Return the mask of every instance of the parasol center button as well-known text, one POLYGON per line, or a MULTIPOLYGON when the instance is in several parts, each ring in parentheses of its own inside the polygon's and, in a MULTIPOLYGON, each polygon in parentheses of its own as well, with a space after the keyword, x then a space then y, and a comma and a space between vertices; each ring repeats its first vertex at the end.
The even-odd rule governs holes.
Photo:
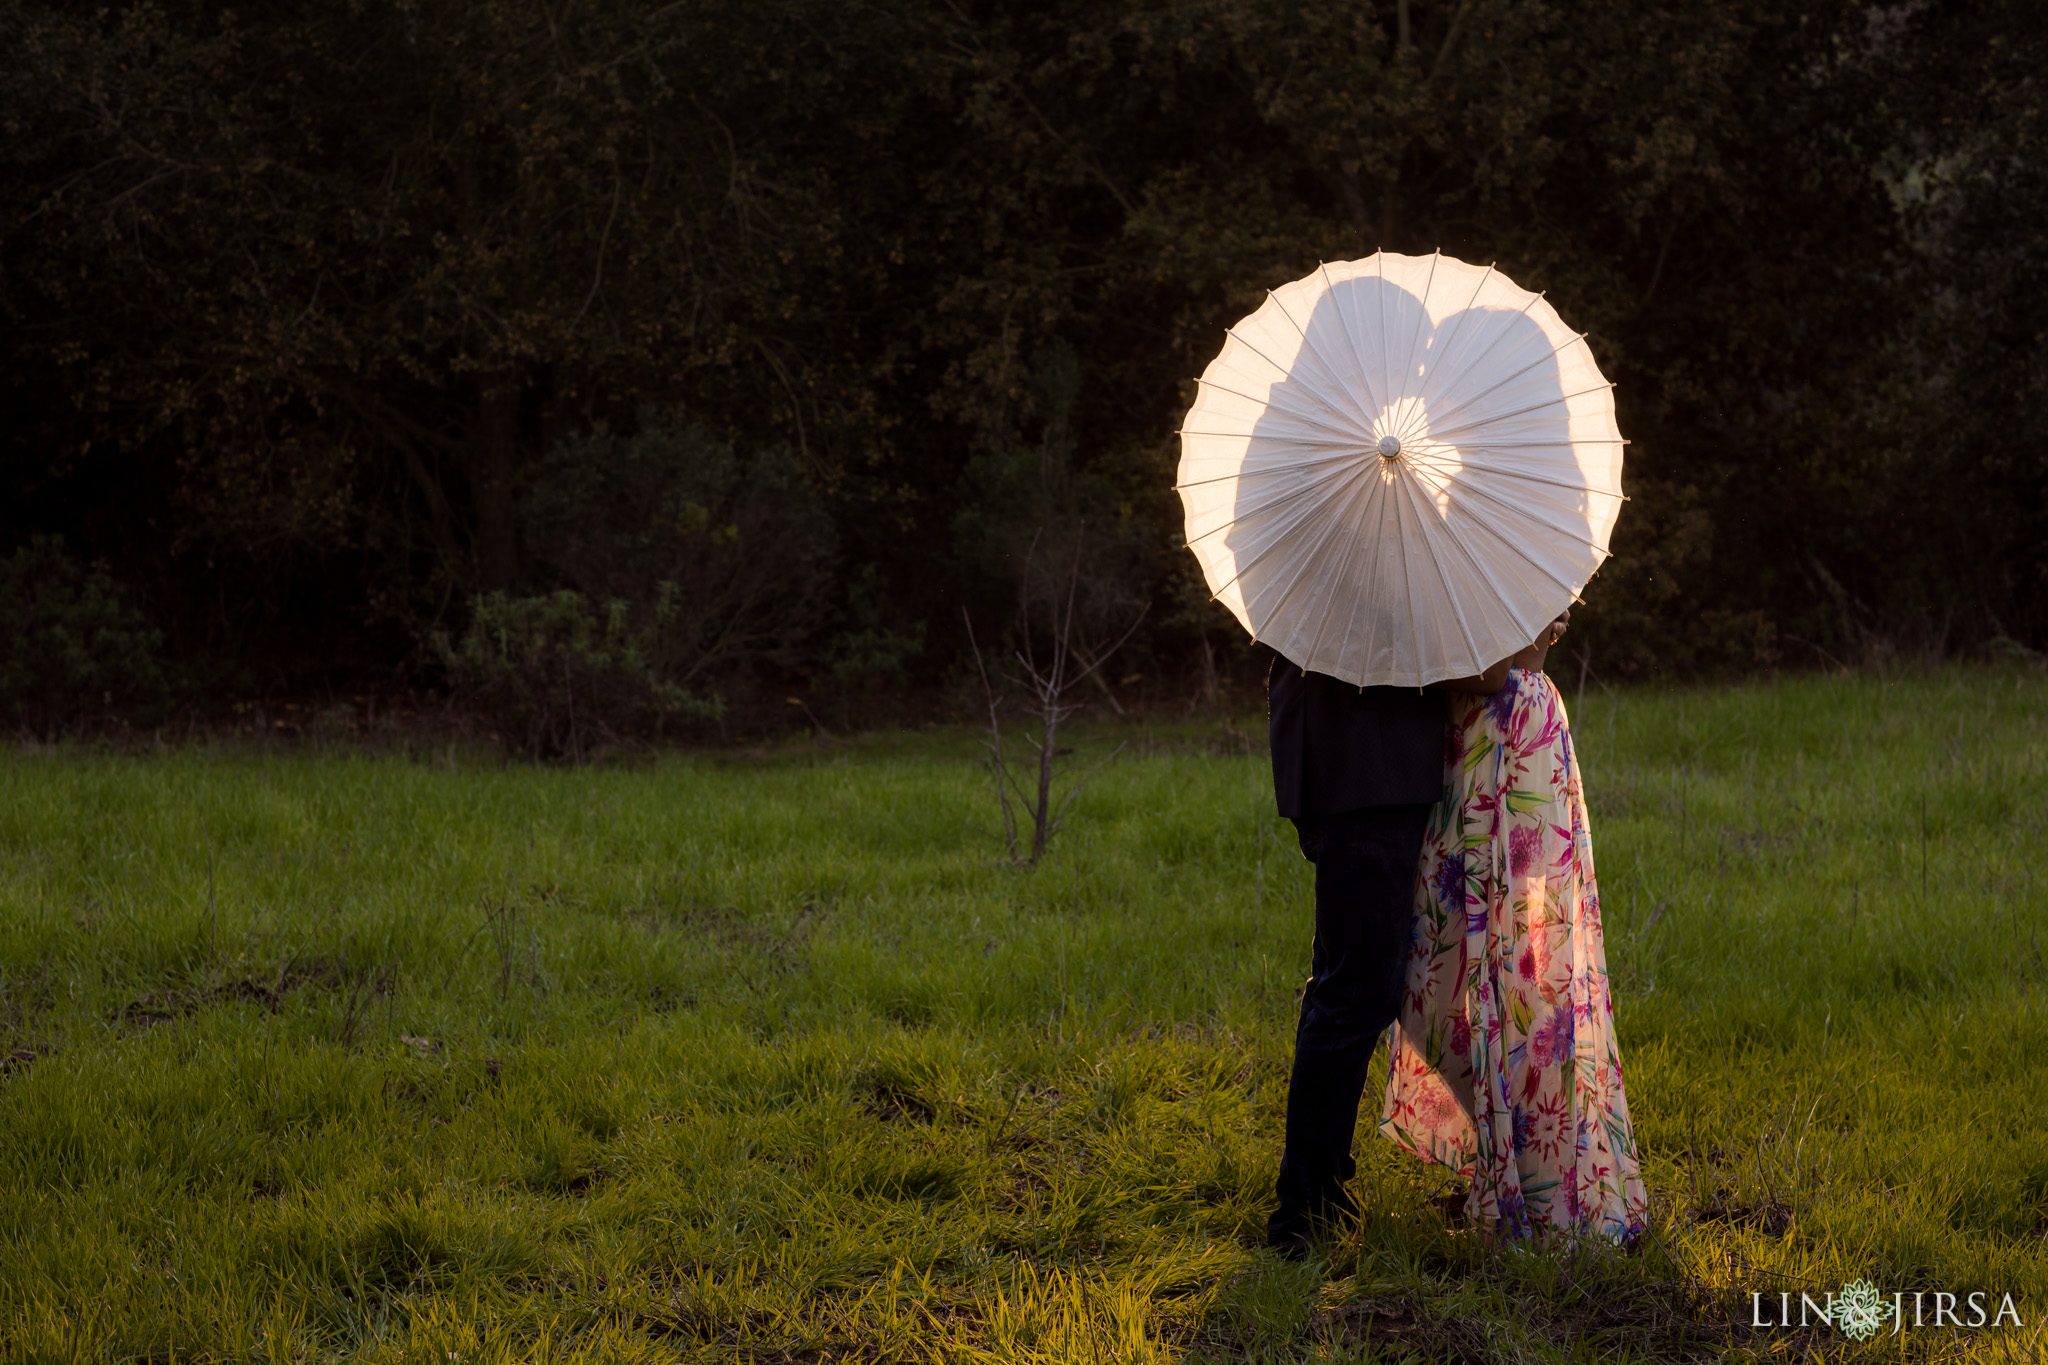
POLYGON ((1383 461, 1391 461, 1395 459, 1401 454, 1402 446, 1400 439, 1396 436, 1390 434, 1382 437, 1378 440, 1376 448, 1379 456, 1383 461))

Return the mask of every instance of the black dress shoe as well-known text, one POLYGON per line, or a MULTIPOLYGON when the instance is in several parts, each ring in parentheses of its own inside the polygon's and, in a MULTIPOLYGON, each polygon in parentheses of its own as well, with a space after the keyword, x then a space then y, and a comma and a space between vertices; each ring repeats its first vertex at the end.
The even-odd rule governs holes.
POLYGON ((1284 1204, 1273 1213, 1267 1224, 1267 1245, 1287 1259, 1298 1262, 1307 1255, 1318 1239, 1342 1236, 1359 1221, 1360 1213, 1349 1193, 1340 1186, 1333 1197, 1312 1209, 1284 1204))

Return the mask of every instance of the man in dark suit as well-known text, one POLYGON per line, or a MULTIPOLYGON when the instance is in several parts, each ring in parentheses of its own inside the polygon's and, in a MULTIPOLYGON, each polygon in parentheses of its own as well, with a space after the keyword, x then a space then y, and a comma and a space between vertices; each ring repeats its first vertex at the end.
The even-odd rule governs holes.
POLYGON ((1446 712, 1443 690, 1494 693, 1505 683, 1508 660, 1480 675, 1422 689, 1385 686, 1358 687, 1274 657, 1268 681, 1271 754, 1278 813, 1295 821, 1301 851, 1315 867, 1315 934, 1311 973, 1303 993, 1287 1105, 1285 1148, 1277 1184, 1278 1206, 1268 1222, 1268 1243, 1292 1257, 1305 1254, 1318 1227, 1357 1216, 1344 1184, 1356 1170, 1349 1151, 1367 1069, 1381 1033, 1399 1016, 1413 919, 1414 878, 1429 812, 1443 793, 1446 712))

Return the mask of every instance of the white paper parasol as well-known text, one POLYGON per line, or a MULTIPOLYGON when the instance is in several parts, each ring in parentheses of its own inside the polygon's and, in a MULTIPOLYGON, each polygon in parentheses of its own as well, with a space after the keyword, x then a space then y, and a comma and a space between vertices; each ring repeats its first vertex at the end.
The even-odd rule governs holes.
POLYGON ((1522 648, 1576 596, 1604 559, 1621 501, 1622 439, 1615 424, 1611 392, 1581 335, 1568 330, 1548 303, 1494 271, 1440 255, 1412 257, 1382 252, 1364 260, 1331 264, 1277 291, 1229 332, 1184 422, 1177 488, 1185 504, 1187 535, 1212 591, 1254 636, 1297 665, 1357 684, 1415 685, 1475 674, 1522 648))

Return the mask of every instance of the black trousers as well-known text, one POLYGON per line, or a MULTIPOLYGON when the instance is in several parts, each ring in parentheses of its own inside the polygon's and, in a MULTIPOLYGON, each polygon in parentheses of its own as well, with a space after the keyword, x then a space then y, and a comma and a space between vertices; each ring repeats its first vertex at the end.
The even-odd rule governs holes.
POLYGON ((1372 806, 1338 815, 1301 817, 1295 821, 1303 854, 1315 865, 1315 935, 1311 973, 1302 997, 1287 1104, 1285 1147, 1277 1186, 1278 1206, 1268 1222, 1269 1241, 1280 1244, 1308 1237, 1314 1224, 1356 1214, 1344 1184, 1356 1170, 1349 1151, 1368 1067, 1381 1033, 1399 1016, 1414 917, 1413 896, 1420 849, 1430 805, 1372 806))

